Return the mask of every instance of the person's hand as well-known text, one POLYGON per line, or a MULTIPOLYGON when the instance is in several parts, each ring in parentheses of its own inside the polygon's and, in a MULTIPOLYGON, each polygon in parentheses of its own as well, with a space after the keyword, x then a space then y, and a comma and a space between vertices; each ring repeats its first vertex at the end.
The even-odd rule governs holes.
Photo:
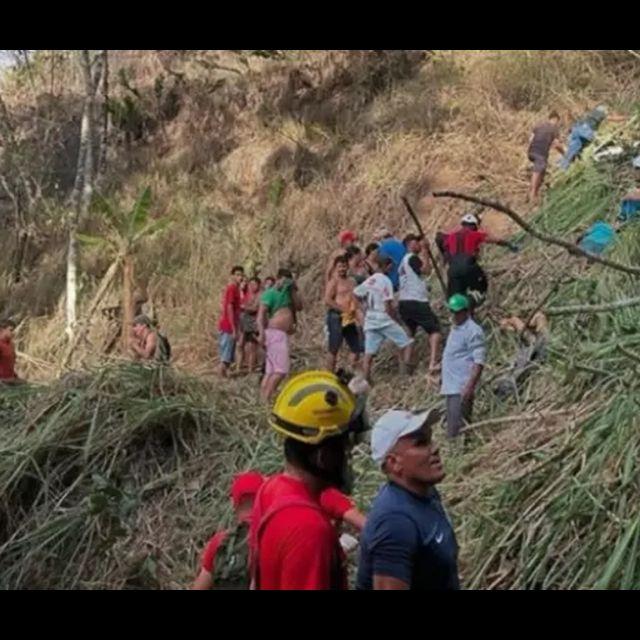
POLYGON ((473 388, 465 387, 461 395, 461 398, 463 403, 467 403, 473 400, 474 394, 474 390, 473 388))

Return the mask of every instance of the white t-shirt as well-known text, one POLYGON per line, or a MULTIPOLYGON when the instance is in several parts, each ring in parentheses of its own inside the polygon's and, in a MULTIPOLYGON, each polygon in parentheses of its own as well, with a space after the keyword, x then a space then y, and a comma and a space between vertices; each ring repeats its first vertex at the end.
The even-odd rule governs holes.
POLYGON ((411 266, 410 261, 414 256, 417 258, 416 254, 412 253, 407 253, 403 258, 398 269, 399 279, 399 300, 408 300, 424 302, 428 302, 428 287, 426 282, 421 275, 417 274, 411 266))
POLYGON ((364 326, 365 330, 382 328, 393 322, 393 320, 386 311, 386 303, 394 299, 392 282, 387 276, 381 273, 375 273, 362 283, 356 287, 353 292, 356 297, 364 299, 366 307, 365 316, 365 322, 364 326))

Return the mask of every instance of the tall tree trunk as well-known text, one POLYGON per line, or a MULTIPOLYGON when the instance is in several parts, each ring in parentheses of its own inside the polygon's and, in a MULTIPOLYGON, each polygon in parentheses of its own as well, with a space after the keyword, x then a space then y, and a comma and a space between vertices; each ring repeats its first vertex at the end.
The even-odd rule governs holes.
POLYGON ((73 353, 88 329, 92 318, 109 289, 119 269, 122 260, 122 256, 118 255, 105 274, 91 302, 87 311, 86 319, 80 326, 69 343, 66 351, 63 356, 60 367, 64 369, 70 361, 73 353))
POLYGON ((94 142, 95 96, 102 72, 102 63, 100 57, 96 60, 93 72, 90 52, 83 49, 80 53, 80 61, 83 74, 85 89, 85 98, 82 117, 76 177, 71 197, 71 203, 68 226, 69 230, 67 262, 67 273, 66 284, 67 288, 66 311, 66 333, 71 341, 77 321, 77 271, 78 249, 76 235, 79 223, 87 215, 93 191, 94 169, 94 142))
POLYGON ((122 302, 122 341, 121 345, 124 353, 128 349, 132 325, 134 317, 133 291, 134 275, 134 266, 133 257, 129 252, 124 256, 123 263, 123 279, 122 302))
POLYGON ((108 50, 102 50, 102 63, 103 67, 102 72, 103 76, 102 83, 102 132, 99 158, 97 174, 99 178, 105 173, 108 149, 109 105, 109 77, 108 50))

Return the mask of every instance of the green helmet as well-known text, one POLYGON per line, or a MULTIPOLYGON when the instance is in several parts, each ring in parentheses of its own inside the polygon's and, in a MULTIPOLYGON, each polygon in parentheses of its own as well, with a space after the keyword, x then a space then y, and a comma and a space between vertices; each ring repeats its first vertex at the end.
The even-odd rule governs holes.
POLYGON ((466 295, 460 294, 455 294, 449 298, 448 302, 448 306, 449 310, 455 313, 460 311, 469 309, 470 305, 469 300, 466 295))

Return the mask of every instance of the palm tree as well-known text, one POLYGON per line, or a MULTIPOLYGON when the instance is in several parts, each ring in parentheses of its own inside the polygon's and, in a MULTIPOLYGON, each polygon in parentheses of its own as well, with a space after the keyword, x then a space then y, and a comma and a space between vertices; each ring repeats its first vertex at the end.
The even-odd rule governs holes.
POLYGON ((64 369, 69 363, 71 356, 87 329, 90 321, 120 268, 122 266, 122 305, 123 315, 122 348, 127 349, 134 311, 133 294, 134 258, 136 250, 142 240, 166 229, 170 223, 169 218, 150 219, 151 191, 148 186, 142 192, 130 210, 125 211, 111 204, 102 196, 95 195, 93 204, 94 210, 102 214, 107 227, 107 233, 103 236, 95 236, 83 234, 75 235, 83 245, 99 247, 108 251, 113 256, 113 262, 105 274, 89 306, 86 319, 81 328, 76 332, 65 353, 61 365, 64 369))

